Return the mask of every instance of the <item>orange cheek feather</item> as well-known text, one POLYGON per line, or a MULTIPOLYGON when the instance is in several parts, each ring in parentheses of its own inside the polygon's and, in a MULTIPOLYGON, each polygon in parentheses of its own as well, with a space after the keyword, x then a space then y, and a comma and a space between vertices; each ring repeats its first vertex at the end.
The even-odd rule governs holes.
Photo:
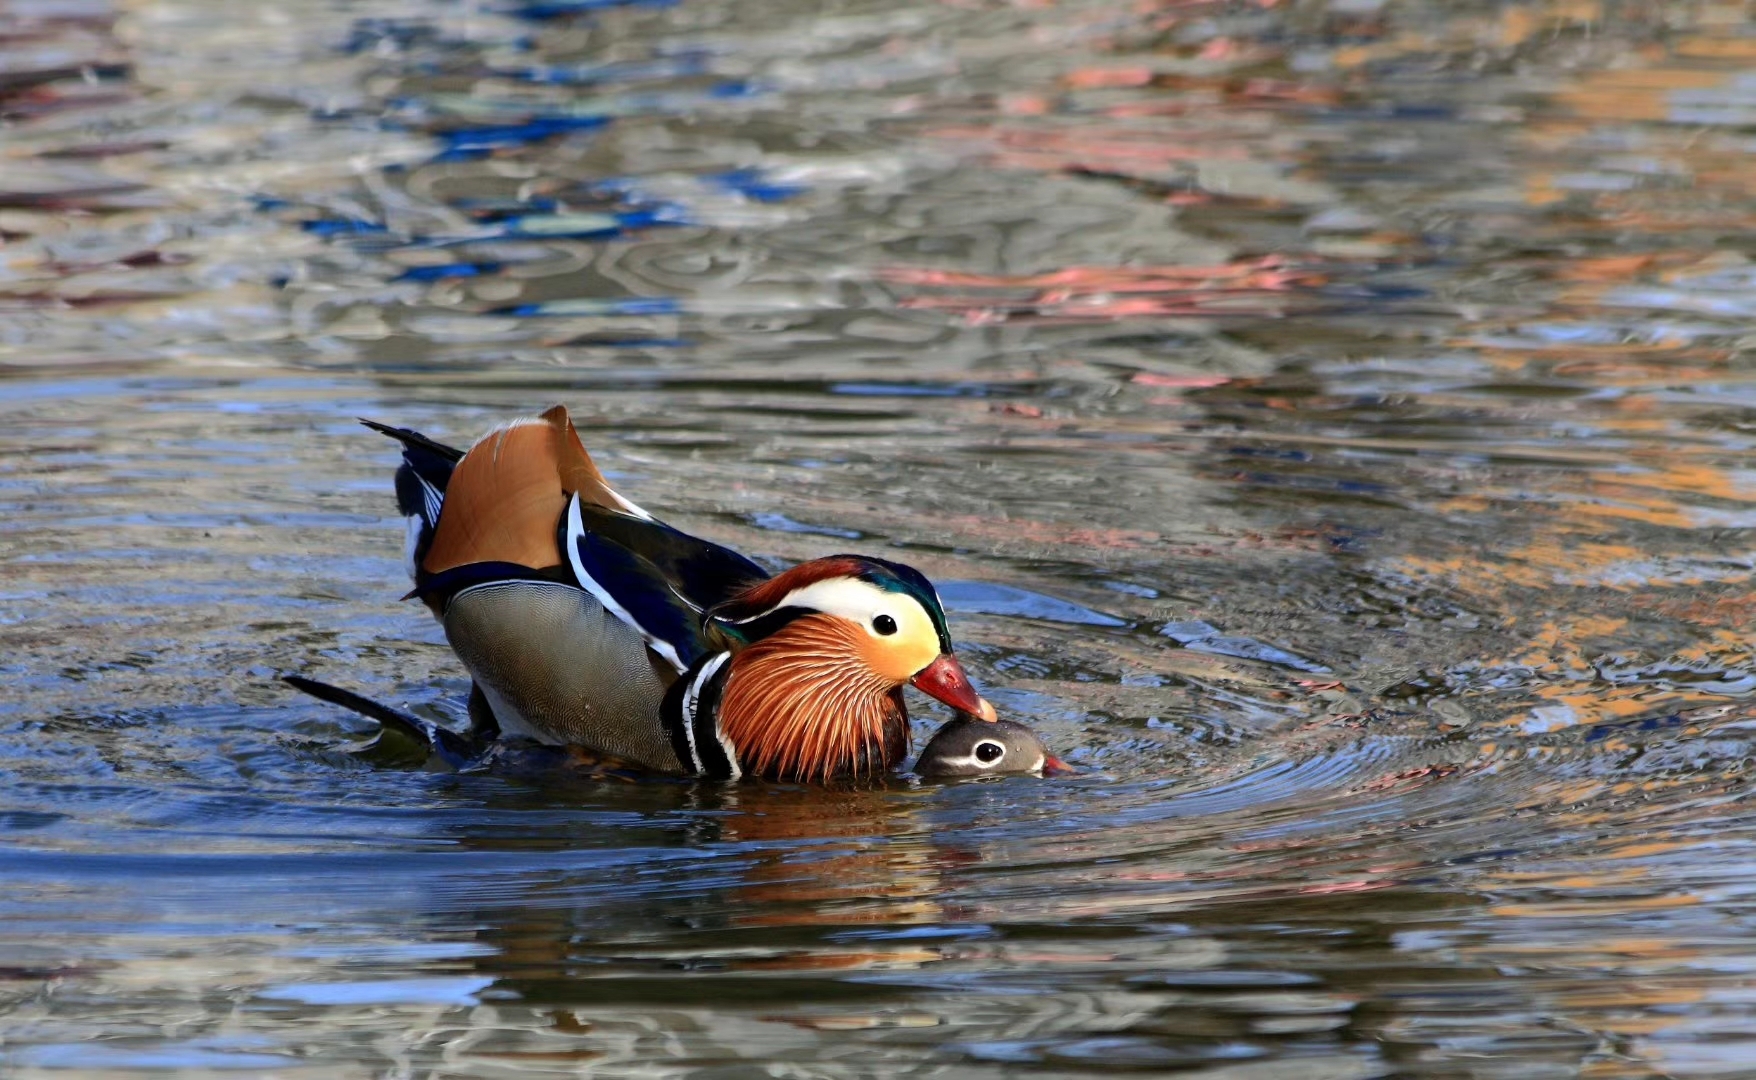
POLYGON ((907 753, 907 722, 891 697, 899 682, 879 672, 871 661, 876 650, 862 629, 834 616, 811 615, 735 654, 721 704, 720 727, 737 748, 740 765, 748 772, 780 779, 826 779, 833 775, 874 775, 898 763, 907 753))

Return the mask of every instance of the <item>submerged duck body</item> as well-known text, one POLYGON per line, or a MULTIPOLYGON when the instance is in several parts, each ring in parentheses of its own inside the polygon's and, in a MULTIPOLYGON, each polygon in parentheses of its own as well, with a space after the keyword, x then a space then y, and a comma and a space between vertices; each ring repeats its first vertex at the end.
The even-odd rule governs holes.
POLYGON ((587 748, 662 773, 729 779, 750 776, 794 780, 873 776, 898 766, 908 754, 908 720, 901 689, 909 684, 960 711, 992 720, 993 708, 977 694, 954 655, 942 606, 929 580, 907 565, 856 554, 815 559, 774 575, 734 551, 671 528, 613 490, 587 454, 564 407, 496 429, 463 452, 409 430, 366 422, 404 445, 396 482, 399 505, 409 519, 408 556, 414 591, 438 617, 453 648, 474 680, 479 707, 502 732, 587 748))

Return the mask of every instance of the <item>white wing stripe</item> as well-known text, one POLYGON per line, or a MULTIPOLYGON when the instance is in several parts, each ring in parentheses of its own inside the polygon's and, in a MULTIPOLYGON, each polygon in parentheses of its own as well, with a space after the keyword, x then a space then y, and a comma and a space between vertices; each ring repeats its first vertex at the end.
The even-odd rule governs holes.
POLYGON ((625 511, 642 520, 651 521, 655 520, 650 513, 612 489, 605 488, 608 493, 625 511))
POLYGON ((568 504, 566 554, 578 583, 610 612, 615 618, 637 631, 648 646, 681 673, 689 667, 680 658, 675 648, 669 643, 651 634, 600 584, 587 571, 580 558, 577 540, 584 532, 579 497, 575 493, 568 504))

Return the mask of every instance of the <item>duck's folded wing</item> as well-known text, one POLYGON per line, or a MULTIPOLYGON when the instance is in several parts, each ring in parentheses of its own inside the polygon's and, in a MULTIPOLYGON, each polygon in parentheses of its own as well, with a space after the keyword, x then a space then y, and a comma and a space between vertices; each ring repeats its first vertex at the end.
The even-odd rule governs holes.
POLYGON ((676 672, 683 671, 708 651, 702 636, 701 612, 768 575, 762 567, 734 551, 668 526, 613 490, 584 447, 564 407, 555 406, 539 416, 499 426, 462 453, 407 429, 366 422, 404 445, 404 464, 398 473, 399 504, 410 518, 409 554, 417 593, 443 618, 460 593, 493 584, 520 582, 577 586, 642 640, 657 658, 676 672))
POLYGON ((576 496, 570 500, 564 521, 562 544, 577 583, 599 600, 607 610, 639 631, 650 647, 681 673, 709 650, 702 634, 701 612, 744 586, 769 576, 762 567, 732 550, 682 532, 649 517, 642 518, 584 502, 576 496))
POLYGON ((663 578, 683 601, 698 611, 713 607, 750 585, 772 576, 762 566, 732 549, 686 533, 653 518, 642 519, 581 502, 581 523, 585 531, 637 554, 663 578))
POLYGON ((436 441, 413 429, 396 427, 365 418, 359 418, 360 423, 400 442, 404 448, 405 458, 411 466, 421 471, 437 482, 442 492, 449 477, 451 469, 464 455, 464 451, 436 441))

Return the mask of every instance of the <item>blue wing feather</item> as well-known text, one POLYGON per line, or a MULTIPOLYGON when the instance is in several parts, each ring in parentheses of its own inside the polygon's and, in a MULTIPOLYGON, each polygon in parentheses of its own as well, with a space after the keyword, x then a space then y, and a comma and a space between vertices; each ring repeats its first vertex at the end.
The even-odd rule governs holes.
POLYGON ((654 519, 641 518, 599 506, 581 504, 581 519, 584 530, 613 543, 628 551, 637 553, 685 604, 698 611, 715 606, 751 584, 769 578, 769 571, 734 550, 690 535, 654 519))
POLYGON ((585 504, 576 497, 569 503, 564 546, 577 581, 615 615, 636 628, 650 645, 681 673, 708 651, 699 612, 745 584, 768 576, 758 565, 732 551, 656 522, 585 504))

